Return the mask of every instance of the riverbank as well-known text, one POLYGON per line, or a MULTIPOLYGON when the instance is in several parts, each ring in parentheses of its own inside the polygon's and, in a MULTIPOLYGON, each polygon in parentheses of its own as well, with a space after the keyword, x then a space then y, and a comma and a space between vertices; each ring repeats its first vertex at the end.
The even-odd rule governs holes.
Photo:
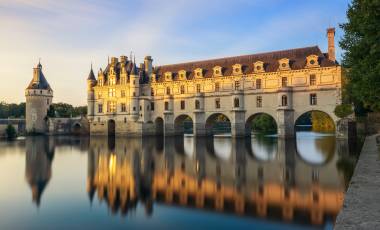
POLYGON ((368 136, 365 141, 352 178, 345 196, 343 207, 337 218, 335 228, 336 230, 359 229, 378 229, 380 225, 380 148, 379 150, 380 134, 368 136))

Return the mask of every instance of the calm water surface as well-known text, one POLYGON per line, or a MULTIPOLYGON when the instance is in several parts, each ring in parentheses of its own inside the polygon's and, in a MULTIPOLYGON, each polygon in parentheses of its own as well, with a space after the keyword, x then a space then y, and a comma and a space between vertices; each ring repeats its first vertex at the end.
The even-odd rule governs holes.
POLYGON ((165 228, 176 229, 211 228, 300 229, 332 229, 334 221, 342 205, 344 193, 353 168, 353 162, 349 147, 346 142, 337 140, 332 136, 309 132, 298 132, 296 140, 282 140, 275 137, 254 137, 247 139, 234 139, 222 137, 212 139, 187 137, 175 138, 146 138, 142 139, 126 138, 108 139, 104 138, 54 137, 30 137, 10 142, 0 141, 0 229, 41 229, 52 228, 56 229, 113 228, 165 228))

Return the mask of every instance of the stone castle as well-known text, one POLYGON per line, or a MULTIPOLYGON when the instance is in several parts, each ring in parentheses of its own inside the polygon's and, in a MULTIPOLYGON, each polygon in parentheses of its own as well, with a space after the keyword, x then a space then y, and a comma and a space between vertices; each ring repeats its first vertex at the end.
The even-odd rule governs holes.
POLYGON ((335 29, 330 27, 327 31, 328 45, 328 52, 324 53, 316 46, 264 53, 153 67, 153 60, 150 56, 146 56, 143 63, 137 66, 136 61, 123 55, 119 59, 113 56, 104 70, 100 68, 96 78, 92 68, 87 80, 88 106, 88 115, 91 135, 129 135, 134 136, 162 134, 167 135, 175 135, 184 133, 184 122, 192 122, 194 136, 212 135, 216 121, 222 116, 229 122, 232 136, 244 136, 250 134, 252 120, 259 114, 265 113, 273 117, 277 124, 279 137, 293 137, 295 121, 304 113, 317 110, 327 113, 337 125, 338 118, 333 113, 335 106, 341 103, 341 66, 336 62, 334 41, 335 29))

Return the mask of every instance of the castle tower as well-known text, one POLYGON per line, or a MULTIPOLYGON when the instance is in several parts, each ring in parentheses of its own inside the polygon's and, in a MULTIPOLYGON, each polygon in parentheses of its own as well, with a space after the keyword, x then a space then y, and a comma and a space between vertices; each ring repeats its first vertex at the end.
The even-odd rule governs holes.
POLYGON ((26 133, 38 133, 42 134, 47 132, 47 124, 46 120, 47 112, 49 108, 52 103, 53 95, 53 91, 50 86, 42 72, 42 65, 39 63, 36 68, 33 68, 33 78, 28 86, 25 91, 26 101, 26 133))
POLYGON ((335 28, 329 28, 327 29, 328 47, 328 59, 334 62, 336 61, 335 48, 335 40, 334 42, 335 34, 335 28))
POLYGON ((131 105, 130 109, 132 117, 132 119, 136 121, 138 119, 139 113, 139 94, 140 88, 139 75, 137 69, 136 62, 132 63, 132 68, 130 72, 130 97, 131 105))
POLYGON ((89 75, 87 79, 87 96, 88 106, 88 110, 87 115, 88 113, 88 118, 90 121, 92 120, 94 115, 95 115, 95 103, 94 86, 95 86, 97 82, 91 64, 91 69, 89 75))

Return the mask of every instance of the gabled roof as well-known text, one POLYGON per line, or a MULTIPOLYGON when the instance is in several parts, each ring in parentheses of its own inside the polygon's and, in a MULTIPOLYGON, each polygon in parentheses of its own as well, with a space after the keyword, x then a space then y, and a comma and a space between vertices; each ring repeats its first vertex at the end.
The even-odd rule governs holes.
POLYGON ((274 72, 278 70, 279 65, 278 60, 285 58, 289 59, 290 68, 293 70, 301 69, 305 68, 306 62, 306 57, 310 55, 317 55, 320 67, 324 67, 337 65, 337 63, 329 60, 326 55, 322 53, 318 46, 314 46, 310 47, 300 48, 286 50, 263 53, 222 58, 207 60, 190 62, 177 64, 158 66, 154 68, 154 73, 157 73, 157 81, 163 81, 163 76, 165 72, 173 72, 173 79, 177 79, 179 70, 185 70, 187 73, 187 79, 191 79, 194 78, 194 70, 200 67, 203 71, 203 77, 213 77, 213 68, 216 66, 221 66, 223 74, 227 76, 232 75, 232 66, 235 64, 241 64, 242 68, 243 74, 253 73, 253 63, 260 61, 264 62, 264 68, 265 72, 274 72))

